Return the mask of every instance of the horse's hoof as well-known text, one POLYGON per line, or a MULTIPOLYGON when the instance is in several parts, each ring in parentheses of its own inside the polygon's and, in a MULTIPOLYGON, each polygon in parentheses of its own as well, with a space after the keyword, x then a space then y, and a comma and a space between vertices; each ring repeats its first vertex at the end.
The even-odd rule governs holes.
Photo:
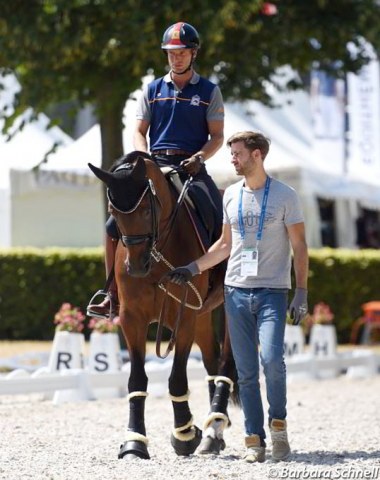
POLYGON ((198 450, 198 453, 203 454, 214 454, 219 455, 220 451, 225 449, 226 445, 224 439, 214 438, 207 436, 202 441, 198 450))
POLYGON ((146 444, 143 442, 134 440, 130 440, 121 445, 119 451, 118 458, 121 459, 129 460, 138 458, 143 459, 150 459, 146 444))
POLYGON ((194 426, 192 427, 195 431, 195 436, 190 440, 183 441, 178 439, 172 434, 171 437, 171 444, 173 447, 176 454, 180 456, 187 456, 193 454, 199 445, 202 439, 202 431, 198 427, 194 426))

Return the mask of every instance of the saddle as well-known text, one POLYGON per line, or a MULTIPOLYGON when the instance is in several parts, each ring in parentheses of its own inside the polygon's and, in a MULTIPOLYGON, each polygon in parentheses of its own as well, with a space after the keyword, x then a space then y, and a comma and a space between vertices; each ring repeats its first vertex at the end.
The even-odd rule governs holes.
MULTIPOLYGON (((195 204, 186 190, 184 197, 184 205, 188 213, 190 219, 192 223, 202 250, 206 252, 210 246, 209 233, 204 216, 200 213, 201 209, 201 206, 195 204)), ((179 175, 178 172, 173 171, 173 168, 169 166, 159 167, 172 188, 177 199, 183 190, 184 184, 179 175)))

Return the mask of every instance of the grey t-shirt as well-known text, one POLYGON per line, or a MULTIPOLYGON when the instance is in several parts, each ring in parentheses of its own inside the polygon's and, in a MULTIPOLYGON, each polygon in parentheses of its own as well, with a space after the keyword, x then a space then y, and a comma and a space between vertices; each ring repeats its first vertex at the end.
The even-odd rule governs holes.
POLYGON ((223 199, 224 216, 223 223, 231 225, 232 237, 232 247, 225 279, 225 285, 246 288, 291 288, 291 249, 286 226, 303 222, 303 214, 297 194, 293 188, 277 180, 272 178, 270 184, 261 240, 258 244, 258 255, 259 259, 257 276, 241 276, 241 255, 243 244, 239 228, 238 213, 240 191, 243 187, 242 209, 245 231, 244 248, 256 247, 256 236, 258 229, 264 193, 264 188, 253 190, 244 187, 244 179, 228 187, 225 191, 223 199))

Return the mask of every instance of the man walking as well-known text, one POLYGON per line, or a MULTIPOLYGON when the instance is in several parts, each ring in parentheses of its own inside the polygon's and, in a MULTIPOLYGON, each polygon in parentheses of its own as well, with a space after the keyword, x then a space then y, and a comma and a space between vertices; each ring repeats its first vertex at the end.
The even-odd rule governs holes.
POLYGON ((226 188, 223 200, 224 215, 222 235, 202 257, 186 266, 177 268, 169 274, 172 282, 181 284, 229 257, 225 282, 225 304, 233 351, 238 373, 241 401, 245 419, 245 460, 249 462, 264 462, 266 453, 264 415, 259 382, 259 355, 264 369, 267 397, 269 405, 268 420, 272 443, 272 460, 284 460, 290 455, 290 448, 287 436, 286 411, 286 373, 284 359, 284 335, 288 302, 288 290, 291 286, 291 249, 296 281, 295 295, 289 308, 294 323, 298 324, 307 313, 307 291, 308 257, 303 217, 296 192, 290 187, 268 176, 264 167, 264 160, 269 150, 270 142, 261 132, 238 132, 228 139, 227 144, 230 148, 235 171, 244 179, 226 188))

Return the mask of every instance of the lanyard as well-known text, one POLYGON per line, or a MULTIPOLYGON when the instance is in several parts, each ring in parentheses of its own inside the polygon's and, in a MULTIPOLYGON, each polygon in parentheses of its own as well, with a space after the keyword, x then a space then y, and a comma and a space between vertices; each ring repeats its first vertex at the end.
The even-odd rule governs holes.
MULTIPOLYGON (((259 242, 262 238, 263 228, 266 209, 269 191, 271 179, 268 175, 266 179, 264 194, 259 222, 259 227, 256 236, 256 241, 259 242)), ((245 230, 243 218, 243 204, 242 200, 243 196, 243 185, 240 191, 239 203, 238 208, 238 218, 240 235, 242 240, 244 241, 245 235, 245 230)))

